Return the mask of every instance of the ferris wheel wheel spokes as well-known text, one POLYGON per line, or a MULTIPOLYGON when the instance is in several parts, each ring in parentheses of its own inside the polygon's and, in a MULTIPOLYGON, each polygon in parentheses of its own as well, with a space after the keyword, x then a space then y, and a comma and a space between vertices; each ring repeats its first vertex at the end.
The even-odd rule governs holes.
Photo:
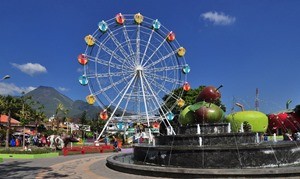
POLYGON ((156 18, 155 20, 144 16, 139 13, 132 15, 124 15, 120 13, 113 18, 105 21, 103 20, 97 24, 97 30, 91 35, 87 35, 84 39, 87 45, 84 53, 78 56, 78 62, 84 66, 84 73, 79 80, 81 84, 89 86, 90 94, 86 98, 89 104, 94 104, 95 100, 104 109, 100 114, 100 118, 107 121, 98 138, 99 139, 110 122, 114 121, 117 111, 119 118, 128 118, 130 115, 138 117, 129 118, 129 120, 146 122, 149 128, 153 120, 159 120, 172 128, 169 121, 173 119, 174 115, 172 111, 177 105, 182 108, 184 101, 181 97, 182 92, 191 89, 186 79, 186 74, 190 71, 190 67, 185 63, 185 49, 179 45, 175 37, 175 33, 166 29, 156 18), (173 92, 181 88, 180 95, 173 92))

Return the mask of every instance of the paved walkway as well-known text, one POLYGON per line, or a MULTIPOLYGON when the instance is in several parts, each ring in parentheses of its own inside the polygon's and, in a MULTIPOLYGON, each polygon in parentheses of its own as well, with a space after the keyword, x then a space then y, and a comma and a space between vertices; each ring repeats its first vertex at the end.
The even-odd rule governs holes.
MULTIPOLYGON (((96 154, 74 155, 64 156, 60 156, 55 158, 43 159, 4 159, 4 163, 0 163, 0 179, 59 179, 63 178, 74 179, 153 179, 158 177, 143 176, 124 173, 112 170, 106 166, 106 158, 117 153, 98 153, 96 154)), ((297 177, 283 177, 286 178, 299 178, 297 177)), ((122 152, 131 152, 126 150, 122 150, 122 152)))
POLYGON ((31 179, 35 178, 36 179, 49 178, 53 179, 57 178, 80 179, 133 179, 152 179, 158 177, 151 177, 145 176, 135 175, 124 173, 119 172, 112 170, 106 166, 106 158, 111 155, 116 154, 116 153, 100 153, 96 154, 74 155, 64 156, 60 156, 56 158, 44 159, 4 159, 4 162, 0 164, 0 178, 11 179, 31 179))

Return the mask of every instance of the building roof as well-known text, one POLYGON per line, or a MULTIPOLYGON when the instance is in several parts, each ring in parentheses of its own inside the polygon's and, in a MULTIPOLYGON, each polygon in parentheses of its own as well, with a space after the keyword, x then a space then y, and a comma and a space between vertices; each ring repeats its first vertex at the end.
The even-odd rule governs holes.
MULTIPOLYGON (((8 116, 6 115, 1 115, 0 120, 0 124, 5 124, 6 125, 8 121, 7 122, 8 116)), ((11 123, 12 125, 16 125, 20 124, 20 122, 13 118, 11 118, 11 123)))

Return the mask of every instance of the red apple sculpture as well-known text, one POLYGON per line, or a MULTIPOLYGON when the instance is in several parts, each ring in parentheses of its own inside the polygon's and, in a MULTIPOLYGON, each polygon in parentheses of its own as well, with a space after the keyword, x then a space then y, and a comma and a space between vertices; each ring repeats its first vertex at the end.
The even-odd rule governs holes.
POLYGON ((202 101, 190 106, 189 109, 195 113, 196 121, 199 123, 214 123, 219 122, 223 119, 224 115, 224 111, 219 107, 216 105, 212 103, 208 103, 204 101, 202 101))
POLYGON ((216 88, 213 86, 208 86, 203 89, 199 94, 196 100, 196 102, 203 101, 210 103, 215 102, 217 100, 221 98, 221 94, 219 90, 219 89, 224 86, 222 85, 221 85, 217 88, 216 88))

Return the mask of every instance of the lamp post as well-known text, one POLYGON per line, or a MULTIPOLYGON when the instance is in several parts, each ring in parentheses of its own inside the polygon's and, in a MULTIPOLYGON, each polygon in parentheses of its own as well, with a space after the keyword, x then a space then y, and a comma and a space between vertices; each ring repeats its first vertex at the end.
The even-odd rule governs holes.
POLYGON ((9 75, 5 75, 1 80, 0 78, 0 82, 1 81, 11 78, 10 77, 9 75))

